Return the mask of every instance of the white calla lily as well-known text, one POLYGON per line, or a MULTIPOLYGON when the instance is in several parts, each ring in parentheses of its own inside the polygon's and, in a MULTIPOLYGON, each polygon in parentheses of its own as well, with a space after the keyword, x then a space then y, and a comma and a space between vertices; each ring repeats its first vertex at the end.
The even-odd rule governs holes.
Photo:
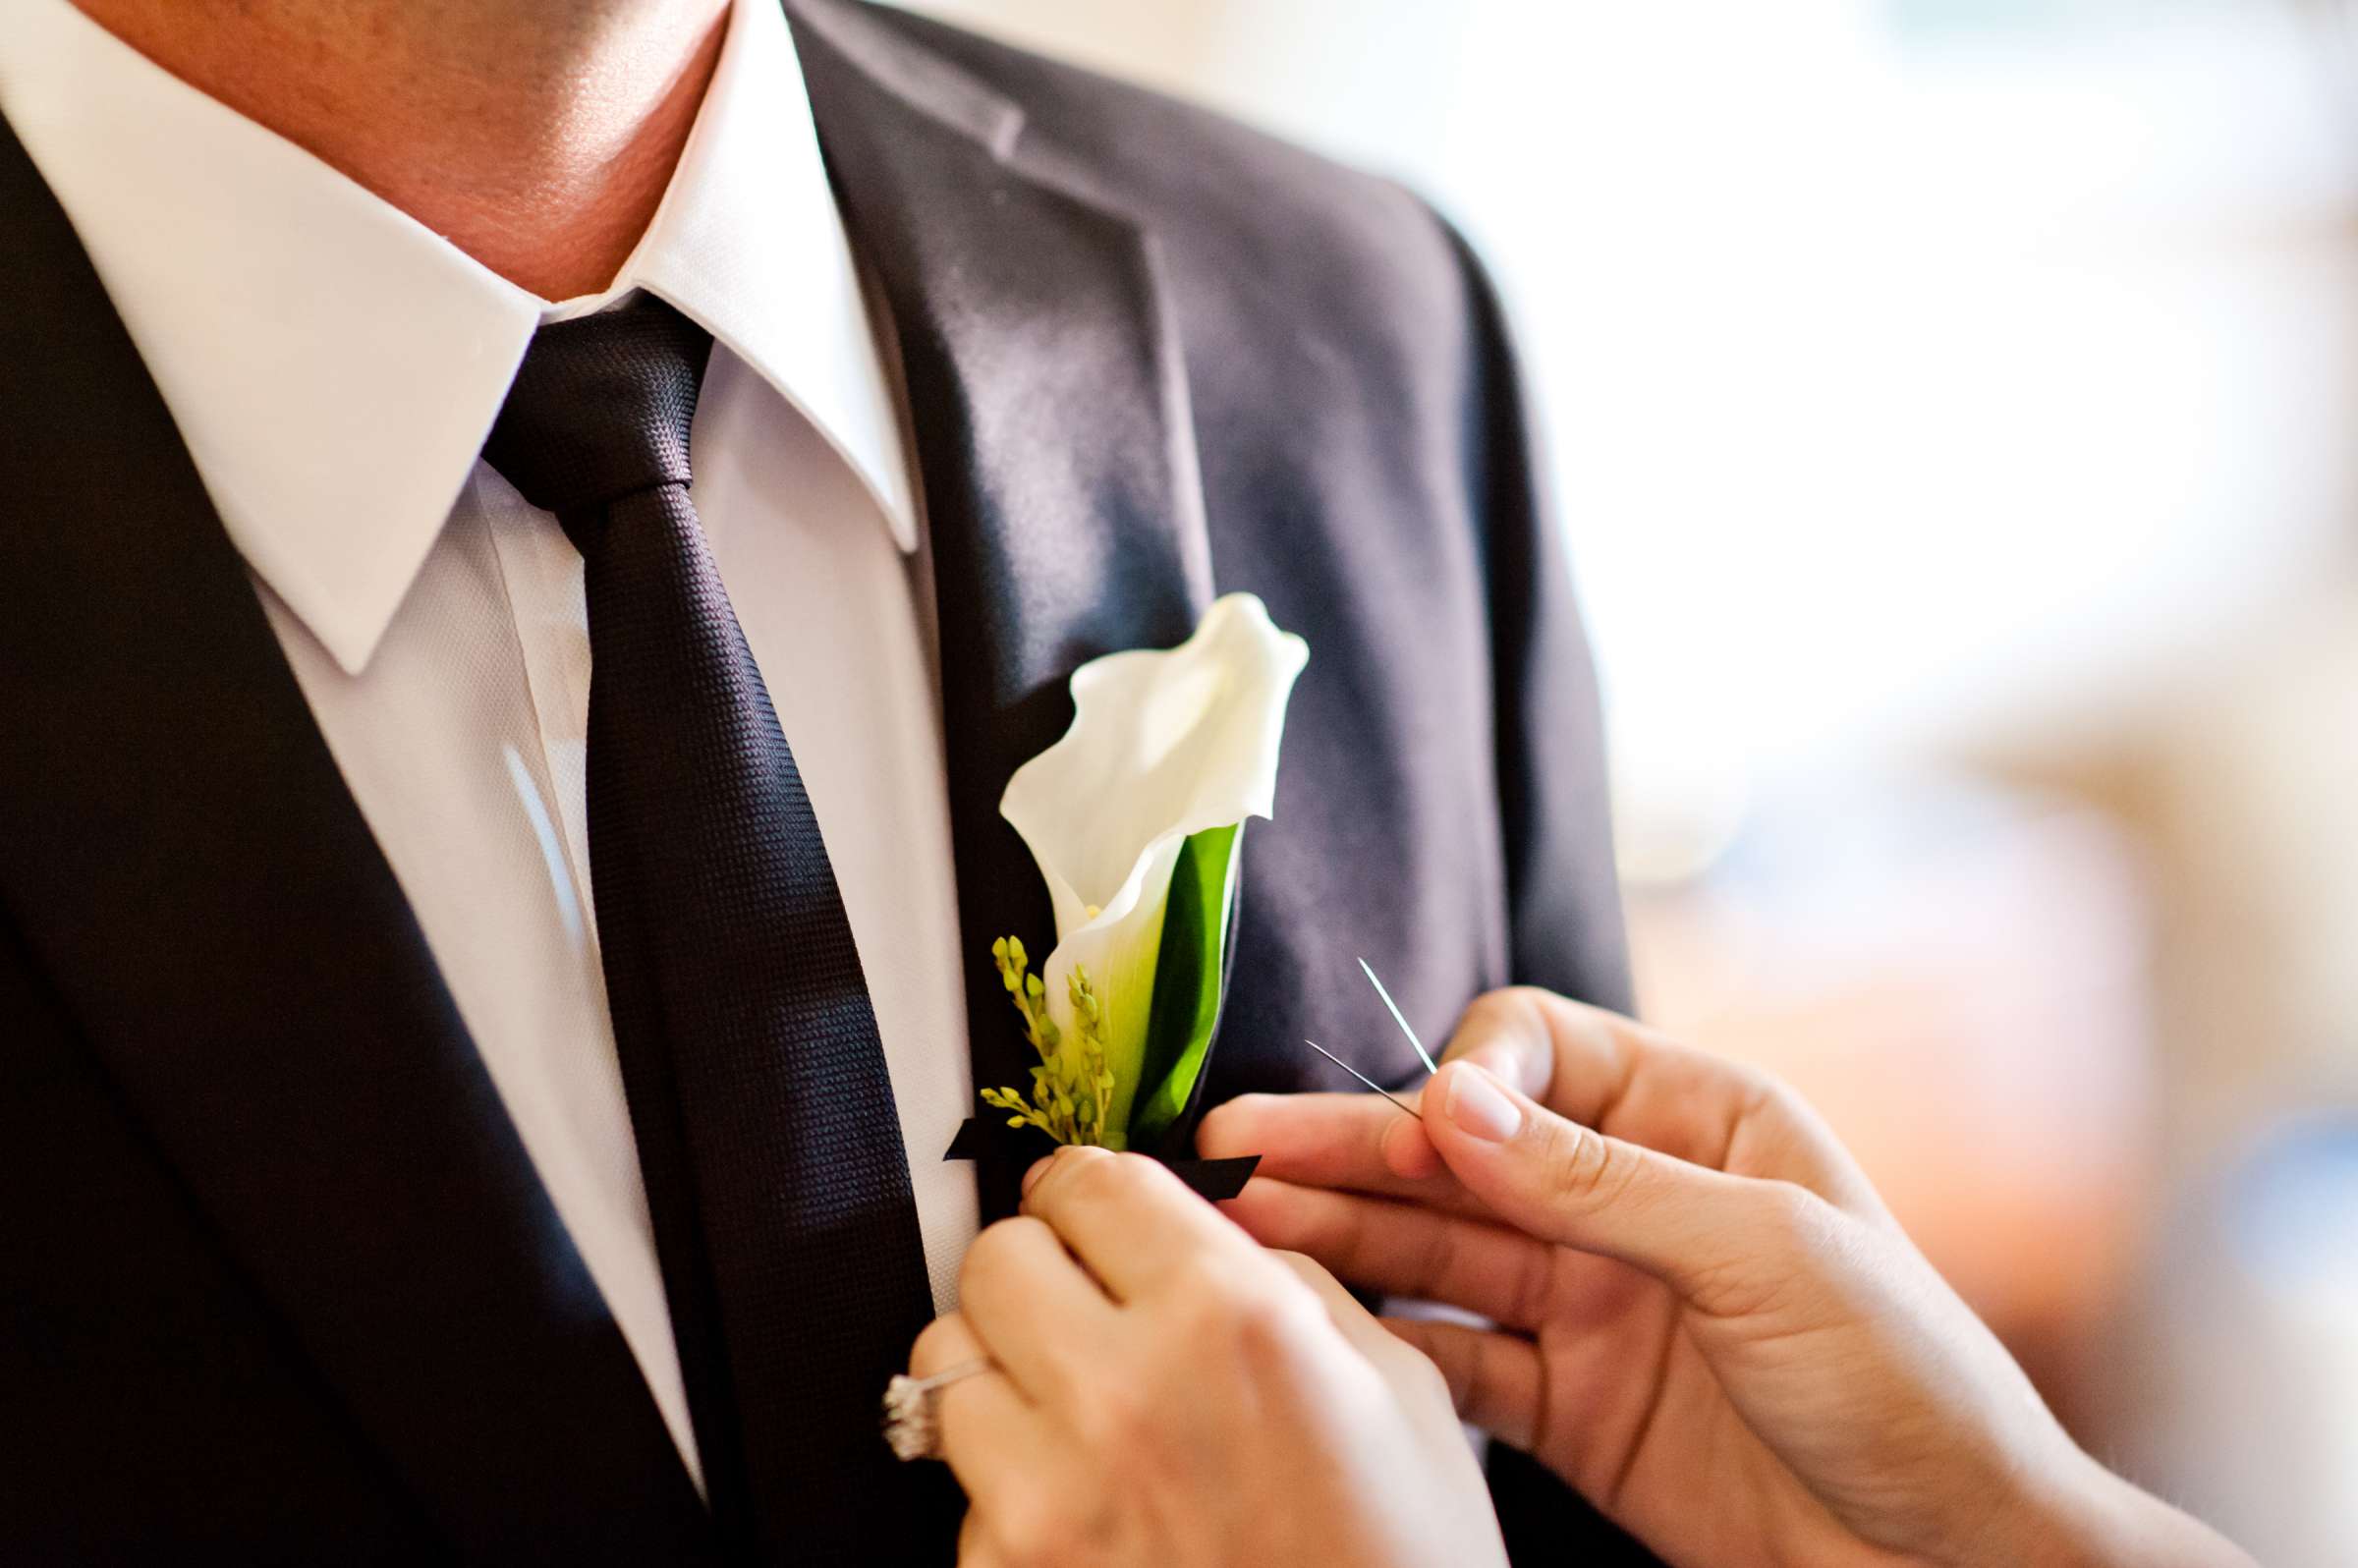
POLYGON ((1106 1063, 1115 1078, 1107 1139, 1118 1147, 1137 1093, 1173 869, 1189 835, 1271 814, 1285 705, 1309 653, 1301 638, 1277 630, 1258 596, 1233 592, 1212 603, 1193 635, 1175 649, 1122 651, 1089 661, 1070 678, 1075 719, 1061 740, 1017 770, 1004 792, 1000 812, 1028 845, 1050 891, 1058 940, 1041 973, 1050 1015, 1068 1040, 1075 1036, 1069 977, 1082 967, 1103 1014, 1106 1063))

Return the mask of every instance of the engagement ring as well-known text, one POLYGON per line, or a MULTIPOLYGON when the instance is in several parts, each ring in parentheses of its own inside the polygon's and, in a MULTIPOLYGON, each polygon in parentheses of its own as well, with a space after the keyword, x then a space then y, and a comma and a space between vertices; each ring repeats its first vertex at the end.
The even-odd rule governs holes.
POLYGON ((883 1399, 885 1438, 899 1460, 939 1459, 938 1394, 941 1389, 965 1377, 989 1370, 992 1364, 986 1359, 973 1359, 924 1378, 897 1373, 890 1379, 883 1399))

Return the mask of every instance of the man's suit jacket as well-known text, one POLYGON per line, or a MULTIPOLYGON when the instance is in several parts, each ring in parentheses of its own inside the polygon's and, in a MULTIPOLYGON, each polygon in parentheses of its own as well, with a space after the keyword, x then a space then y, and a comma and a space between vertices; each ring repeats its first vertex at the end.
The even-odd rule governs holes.
MULTIPOLYGON (((711 1553, 701 1506, 633 1362, 502 1110, 392 875, 343 784, 166 412, 65 219, 13 140, 0 133, 0 1506, 6 1561, 697 1561, 711 1553)), ((1070 670, 1099 652, 1179 642, 1216 591, 1253 589, 1314 651, 1293 700, 1273 821, 1247 834, 1232 980, 1206 1095, 1330 1083, 1301 1038, 1344 1039, 1371 1069, 1405 1081, 1416 1068, 1356 972, 1365 953, 1430 1038, 1478 991, 1518 980, 1618 1007, 1628 1000, 1590 668, 1495 304, 1461 243, 1412 196, 1189 108, 904 15, 834 0, 788 0, 822 143, 854 239, 880 279, 901 350, 937 572, 953 824, 977 1083, 1020 1082, 1025 1048, 989 969, 988 934, 1053 929, 1042 882, 995 806, 1009 772, 1062 732, 1070 670)), ((1570 1495, 1509 1457, 1492 1465, 1510 1529, 1558 1556, 1608 1535, 1570 1495)), ((985 1218, 1012 1208, 1014 1170, 983 1167, 985 1218)))

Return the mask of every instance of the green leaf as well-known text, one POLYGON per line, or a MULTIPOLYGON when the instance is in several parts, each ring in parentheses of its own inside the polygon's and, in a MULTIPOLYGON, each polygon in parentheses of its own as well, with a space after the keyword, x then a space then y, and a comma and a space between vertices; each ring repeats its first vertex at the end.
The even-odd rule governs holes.
POLYGON ((1184 1113, 1206 1062, 1219 1012, 1242 823, 1193 833, 1183 844, 1174 871, 1159 947, 1138 1093, 1133 1103, 1127 1141, 1132 1148, 1151 1148, 1184 1113))

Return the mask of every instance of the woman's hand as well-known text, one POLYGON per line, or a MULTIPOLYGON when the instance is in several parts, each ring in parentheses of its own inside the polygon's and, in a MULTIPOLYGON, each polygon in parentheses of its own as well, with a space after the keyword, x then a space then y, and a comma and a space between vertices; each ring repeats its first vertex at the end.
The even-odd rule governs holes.
POLYGON ((1206 1155, 1262 1152, 1261 1169, 1228 1212, 1267 1245, 1308 1253, 1345 1279, 1397 1296, 1451 1303, 1500 1326, 1495 1330, 1409 1319, 1389 1325, 1443 1370, 1463 1416, 1534 1455, 1670 1562, 1712 1568, 1742 1563, 2249 1564, 2221 1539, 2104 1472, 2069 1440, 2006 1352, 1908 1242, 1848 1154, 1807 1106, 1776 1081, 1546 992, 1519 988, 1481 997, 1467 1013, 1415 1121, 1373 1095, 1248 1096, 1211 1112, 1198 1141, 1206 1155))
POLYGON ((987 1228, 969 1251, 961 1277, 961 1310, 932 1323, 917 1341, 910 1370, 920 1377, 985 1357, 993 1368, 950 1383, 937 1394, 942 1449, 972 1504, 960 1547, 967 1567, 1226 1568, 1230 1565, 1315 1563, 1350 1568, 1504 1564, 1488 1494, 1439 1375, 1424 1356, 1387 1332, 1314 1262, 1264 1251, 1157 1164, 1138 1156, 1068 1148, 1032 1172, 1021 1216, 987 1228))

